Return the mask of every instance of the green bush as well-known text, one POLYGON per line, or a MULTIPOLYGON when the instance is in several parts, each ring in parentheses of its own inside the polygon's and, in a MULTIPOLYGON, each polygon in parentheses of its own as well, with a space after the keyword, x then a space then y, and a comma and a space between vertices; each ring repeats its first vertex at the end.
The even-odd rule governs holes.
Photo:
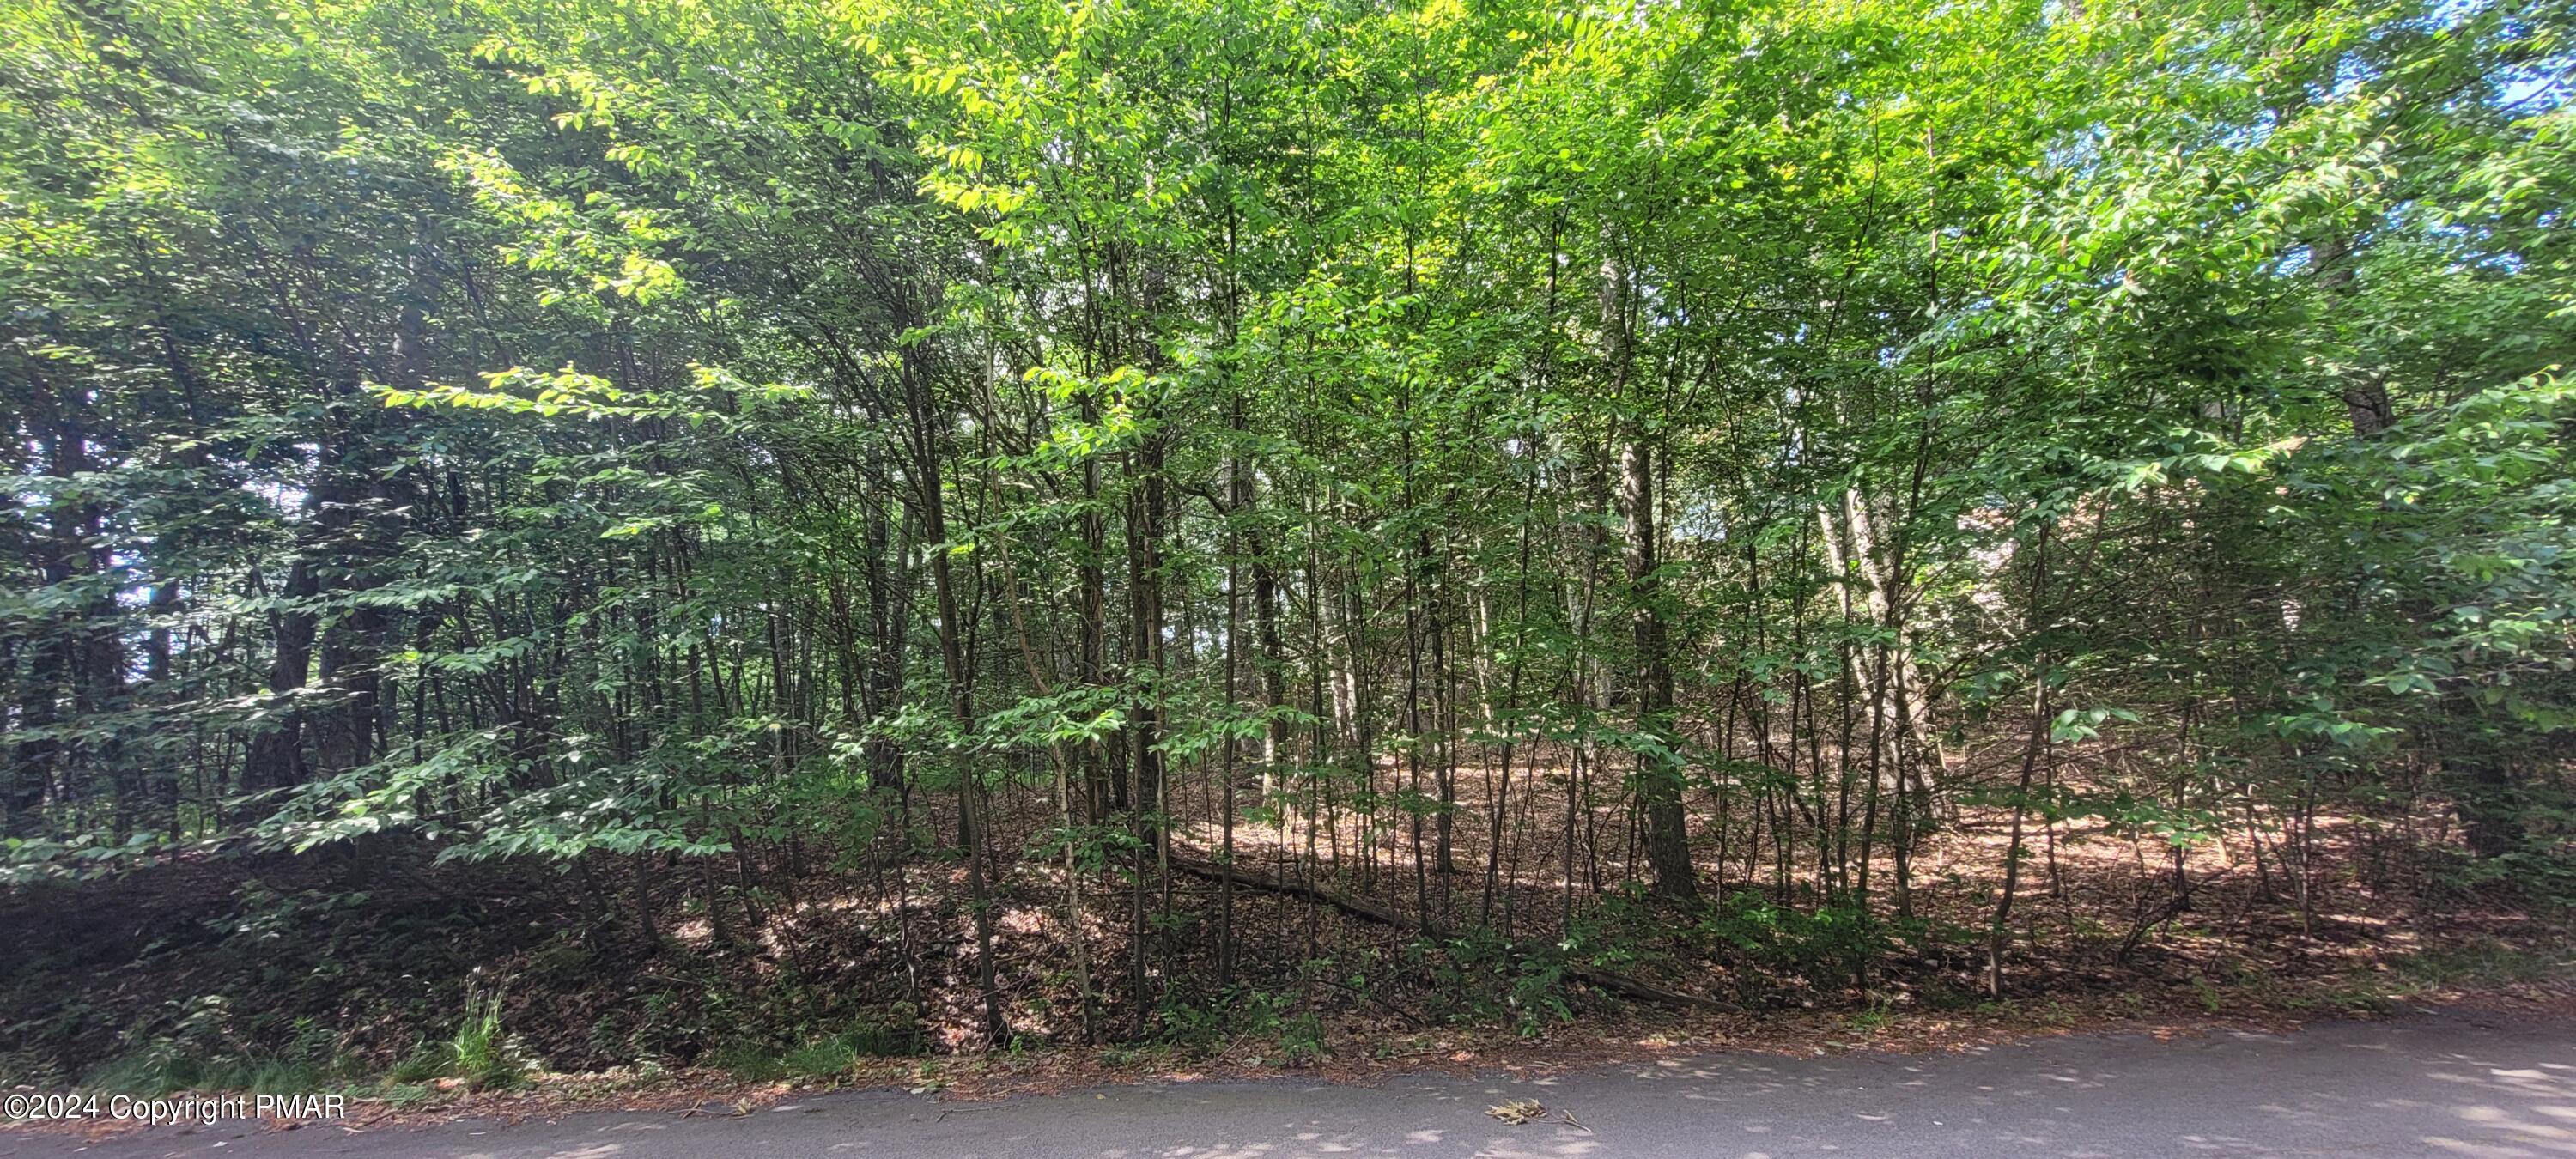
POLYGON ((1781 906, 1756 891, 1740 891, 1730 895, 1698 924, 1697 933, 1713 945, 1729 948, 1756 967, 1775 974, 1798 977, 1819 989, 1836 989, 1849 984, 1893 948, 1894 924, 1858 907, 1833 903, 1811 911, 1781 906))

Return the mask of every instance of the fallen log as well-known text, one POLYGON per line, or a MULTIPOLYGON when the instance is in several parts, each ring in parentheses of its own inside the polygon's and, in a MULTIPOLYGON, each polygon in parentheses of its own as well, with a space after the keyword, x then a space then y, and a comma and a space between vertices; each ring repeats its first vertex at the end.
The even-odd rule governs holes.
MULTIPOLYGON (((1258 867, 1237 863, 1230 874, 1234 884, 1264 892, 1308 899, 1359 918, 1408 932, 1421 932, 1420 924, 1389 907, 1368 900, 1345 896, 1312 884, 1280 878, 1258 867)), ((1631 999, 1674 1008, 1741 1013, 1741 1007, 1715 999, 1668 989, 1595 967, 1568 962, 1562 967, 1565 975, 1587 985, 1631 999)), ((1169 847, 1170 865, 1176 870, 1221 884, 1228 877, 1227 869, 1208 856, 1185 850, 1175 843, 1169 847)), ((1516 944, 1509 945, 1515 957, 1533 956, 1516 944)))

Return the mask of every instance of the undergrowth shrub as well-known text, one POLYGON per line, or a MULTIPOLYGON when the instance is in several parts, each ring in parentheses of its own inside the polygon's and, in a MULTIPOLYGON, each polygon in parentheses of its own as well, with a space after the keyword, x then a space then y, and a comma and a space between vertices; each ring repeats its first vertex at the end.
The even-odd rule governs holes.
POLYGON ((427 1042, 393 1068, 387 1077, 396 1084, 413 1084, 446 1077, 459 1080, 470 1090, 502 1089, 522 1084, 535 1068, 514 1037, 507 1035, 502 1022, 502 993, 468 990, 455 1030, 446 1039, 427 1042))
POLYGON ((297 1019, 287 1027, 282 1046, 264 1049, 256 1044, 263 1036, 235 1016, 228 1001, 221 995, 207 995, 171 1004, 176 1011, 164 1028, 141 1030, 130 1036, 139 1046, 88 1071, 81 1086, 109 1092, 156 1096, 185 1091, 246 1091, 254 1093, 308 1093, 354 1075, 354 1066, 339 1055, 337 1035, 310 1019, 297 1019))
POLYGON ((1509 1021, 1523 1036, 1535 1036, 1554 1023, 1570 1021, 1573 1015, 1564 988, 1568 959, 1563 944, 1524 946, 1510 942, 1490 931, 1477 931, 1445 939, 1423 957, 1435 984, 1439 1014, 1454 1021, 1474 1023, 1509 1021))

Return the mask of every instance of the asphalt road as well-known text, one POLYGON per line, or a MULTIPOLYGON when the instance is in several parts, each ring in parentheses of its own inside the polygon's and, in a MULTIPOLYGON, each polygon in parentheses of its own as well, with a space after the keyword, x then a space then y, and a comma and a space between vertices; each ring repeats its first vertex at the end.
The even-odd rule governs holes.
POLYGON ((2576 1023, 2450 1012, 2369 1023, 2330 1023, 2285 1036, 2233 1033, 2168 1042, 2119 1035, 2052 1039, 1950 1055, 1847 1054, 1797 1059, 1744 1054, 1671 1059, 1539 1079, 1417 1077, 1357 1088, 1284 1080, 1109 1087, 989 1104, 953 1104, 891 1091, 819 1095, 739 1118, 647 1113, 589 1113, 514 1125, 468 1124, 351 1133, 325 1125, 278 1133, 236 1123, 187 1133, 171 1129, 95 1144, 19 1131, 0 1133, 0 1155, 15 1157, 350 1156, 385 1159, 725 1159, 757 1157, 1082 1157, 1086 1159, 1282 1159, 1293 1156, 1693 1157, 1940 1156, 2434 1155, 2483 1157, 2576 1155, 2576 1023), (1485 1115, 1486 1106, 1522 1098, 1572 1110, 1589 1131, 1555 1123, 1509 1126, 1485 1115))

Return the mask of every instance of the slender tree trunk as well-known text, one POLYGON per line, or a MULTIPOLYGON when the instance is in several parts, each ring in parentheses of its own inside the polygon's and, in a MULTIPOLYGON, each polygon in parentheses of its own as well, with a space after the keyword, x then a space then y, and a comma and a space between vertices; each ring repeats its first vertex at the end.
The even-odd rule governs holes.
POLYGON ((1659 583, 1652 449, 1640 433, 1633 433, 1622 448, 1620 499, 1625 515, 1627 572, 1633 605, 1632 626, 1638 675, 1637 698, 1640 729, 1657 748, 1640 761, 1640 806, 1645 826, 1646 858, 1653 871, 1653 893, 1668 900, 1687 901, 1697 898, 1697 881, 1688 846, 1675 725, 1674 680, 1667 648, 1668 631, 1659 583))

